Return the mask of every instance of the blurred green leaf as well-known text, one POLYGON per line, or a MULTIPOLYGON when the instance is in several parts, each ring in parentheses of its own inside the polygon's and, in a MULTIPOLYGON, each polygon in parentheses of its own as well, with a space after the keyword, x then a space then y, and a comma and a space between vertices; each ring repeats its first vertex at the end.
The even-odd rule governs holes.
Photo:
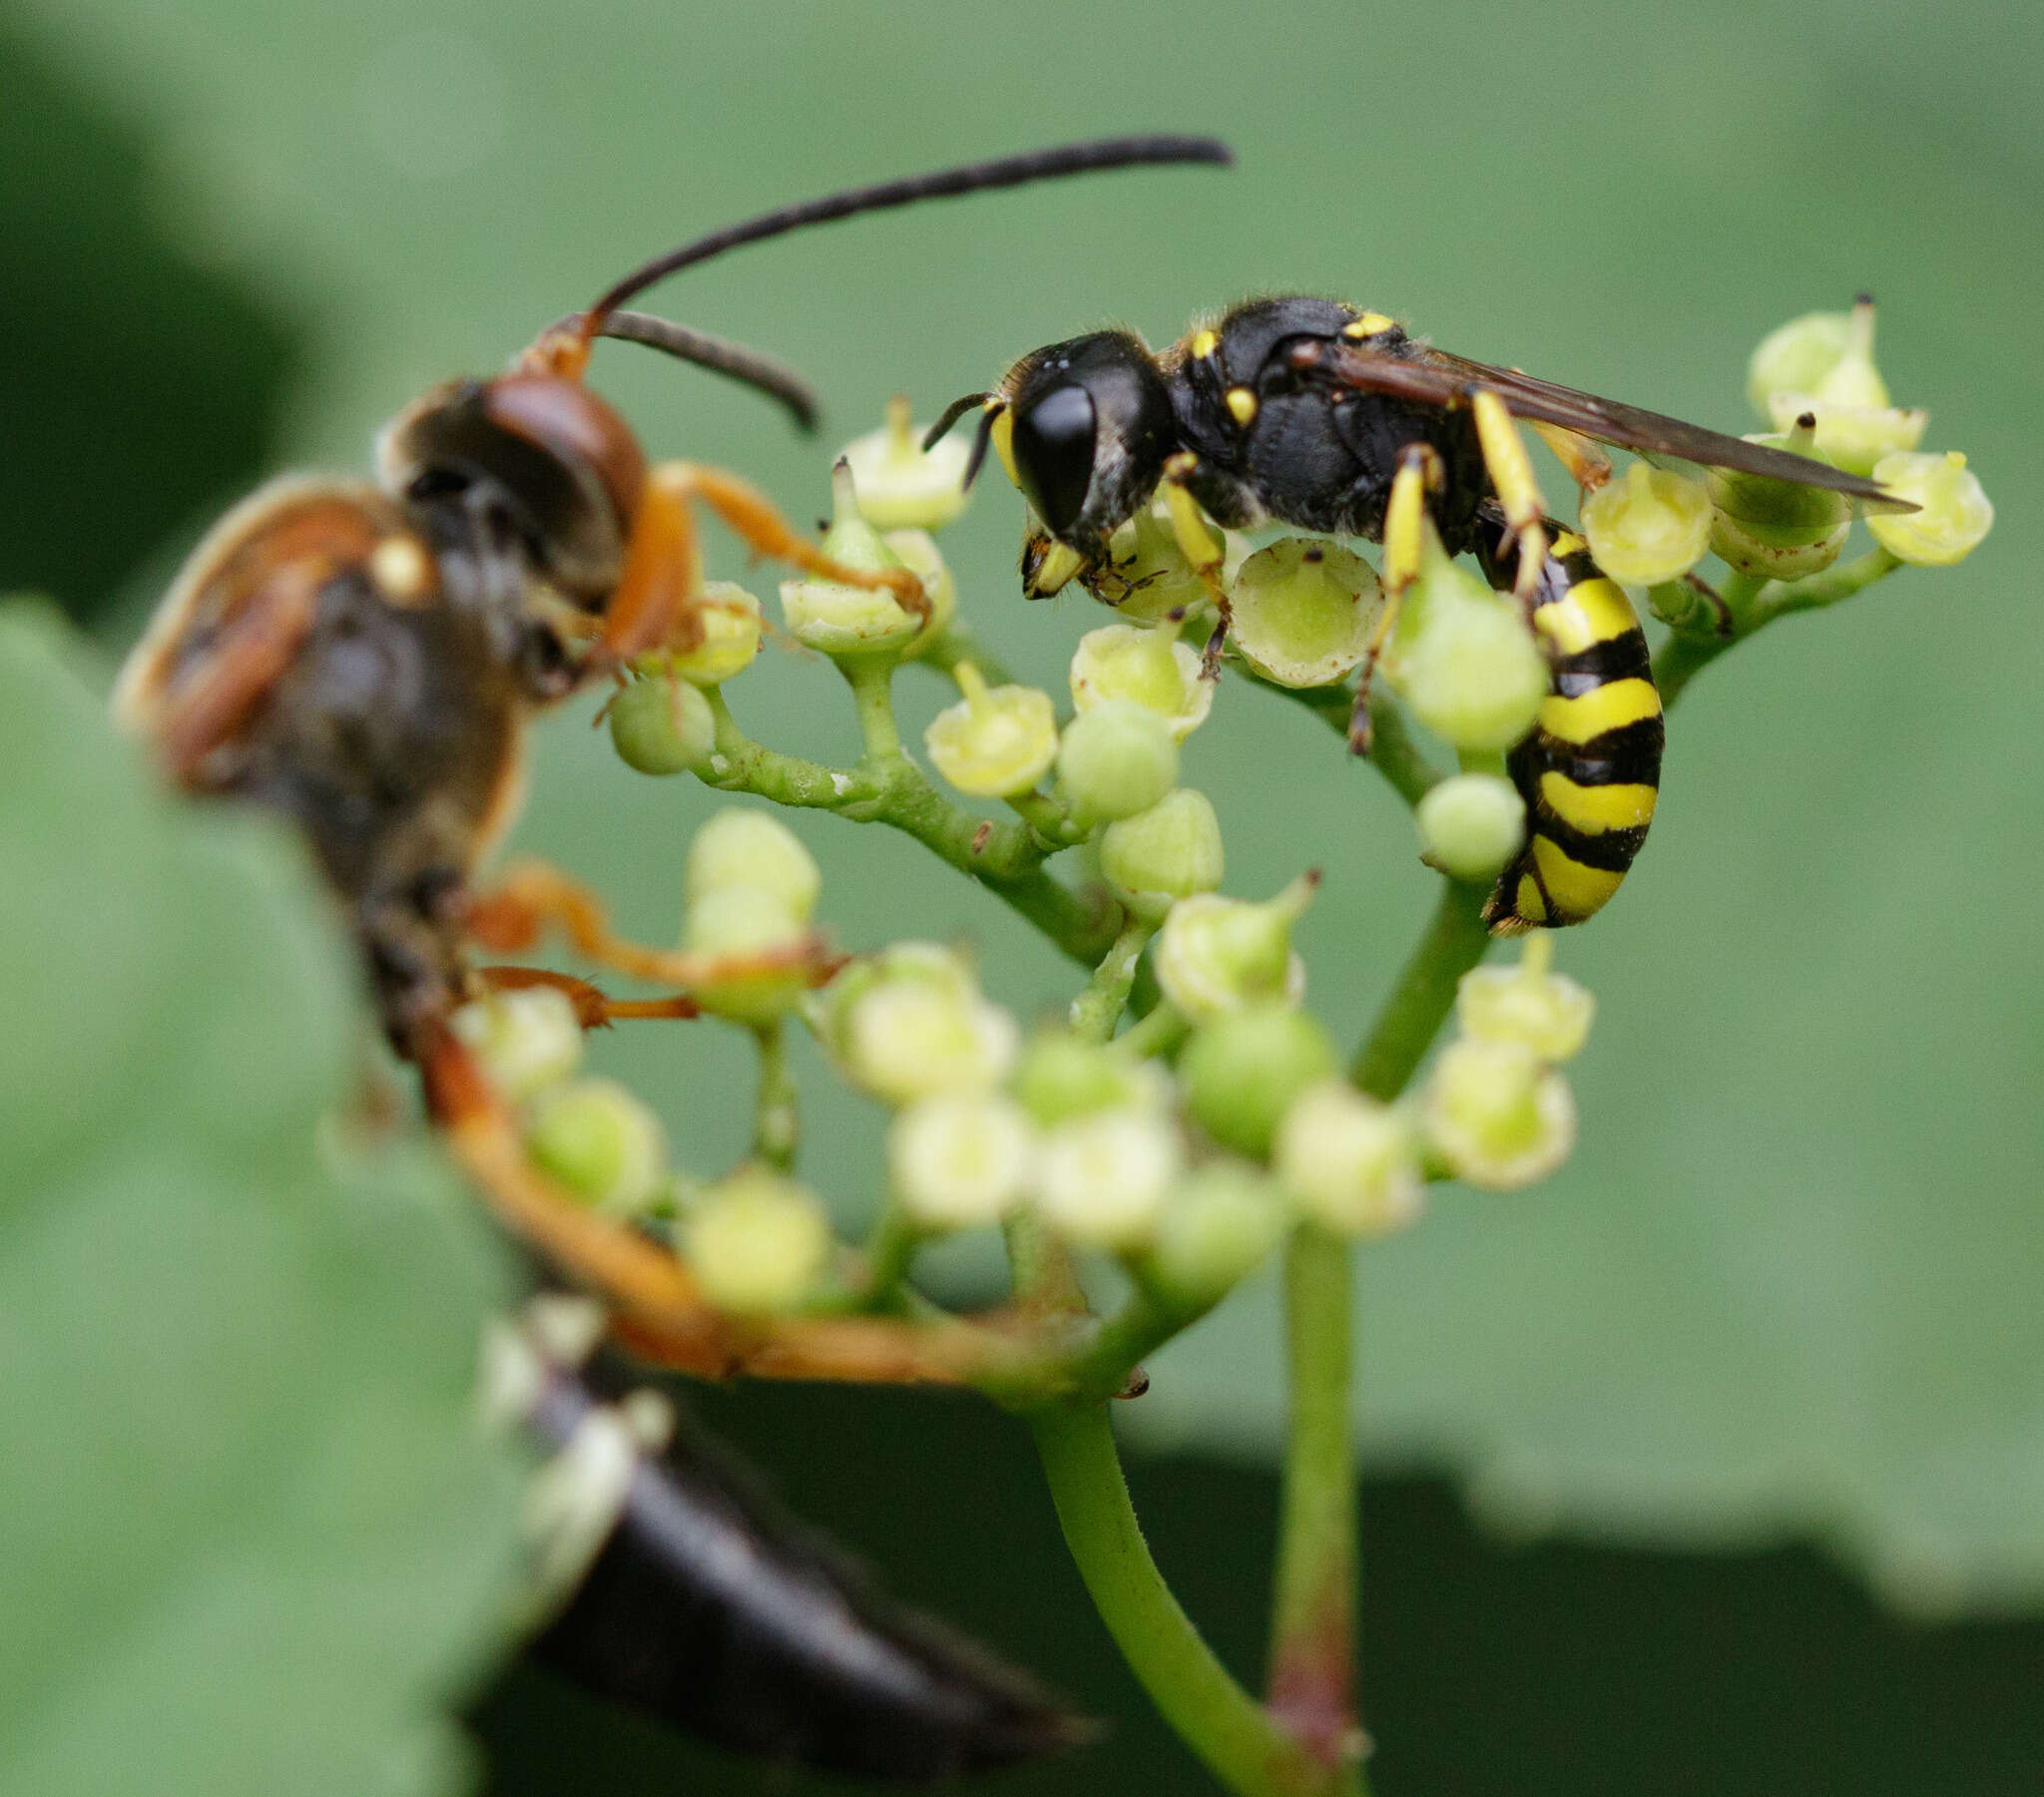
POLYGON ((318 1154, 314 1132, 356 1091, 365 1037, 339 938, 294 844, 266 821, 186 809, 157 794, 131 746, 117 741, 55 619, 20 608, 0 612, 0 1788, 45 1796, 433 1793, 459 1784, 460 1746, 438 1717, 499 1646, 514 1568, 517 1456, 478 1427, 472 1393, 479 1325, 506 1285, 499 1253, 446 1170, 422 1150, 318 1154))
MULTIPOLYGON (((660 290, 661 305, 793 358, 823 385, 829 442, 868 426, 897 386, 927 414, 1028 347, 1121 317, 1166 341, 1194 310, 1255 289, 1329 290, 1401 314, 1452 348, 1740 431, 1744 357, 1770 326, 1869 287, 1882 299, 1881 360, 1898 401, 1932 407, 1931 444, 1966 449, 2003 513, 1997 535, 1952 575, 1906 574, 1830 617, 1790 621, 1709 673, 1675 715, 1656 834, 1619 904, 1560 945, 1563 967, 1598 990, 1604 1021, 1574 1076, 1585 1127, 1575 1164, 1539 1191, 1498 1201, 1448 1195, 1416 1235, 1373 1254, 1362 1307, 1364 1445, 1374 1461, 1465 1472, 1501 1524, 1688 1541, 1826 1531, 1916 1607, 2029 1605, 2044 1596, 2043 1035, 2035 1025, 2044 852, 2031 772, 2044 644, 2025 494, 2044 489, 2044 375, 2027 345, 2044 268, 2036 8, 1704 0, 1681 19, 1607 0, 1527 14, 1498 0, 1428 14, 1308 0, 1263 31, 1217 0, 1106 10, 1074 0, 994 7, 668 4, 572 15, 534 0, 452 0, 426 35, 401 0, 285 10, 255 0, 26 0, 22 11, 109 91, 144 97, 160 136, 166 215, 186 236, 334 326, 293 431, 301 448, 353 460, 378 417, 447 373, 486 368, 638 255, 726 219, 836 185, 1061 137, 1146 126, 1224 129, 1242 152, 1236 172, 1132 176, 927 209, 763 245, 660 290)), ((1315 1008, 1353 1039, 1426 913, 1407 820, 1308 716, 1232 683, 1185 762, 1224 820, 1232 890, 1261 895, 1306 864, 1327 876, 1300 934, 1315 1008)), ((721 801, 686 784, 632 777, 586 728, 586 704, 541 731, 523 842, 593 880, 638 935, 673 935, 685 836, 721 801)), ((1033 1015, 1069 998, 1070 973, 999 910, 898 837, 800 818, 825 873, 824 914, 853 947, 908 933, 976 940, 993 994, 1033 1015)), ((657 451, 729 461, 803 517, 824 502, 826 458, 749 396, 609 345, 596 370, 657 451)), ((1238 1301, 1159 1364, 1139 1418, 1155 1438, 1266 1455, 1281 1417, 1271 1308, 1238 1301)), ((995 477, 946 539, 969 615, 1020 675, 1056 689, 1089 607, 1022 607, 1012 573, 1020 505, 995 477)), ((673 1034, 616 1031, 594 1055, 662 1105, 687 1161, 711 1172, 743 1152, 745 1061, 673 1034)), ((772 655, 731 688, 741 720, 775 747, 845 757, 853 731, 829 669, 772 655)), ((805 1115, 848 1209, 878 1190, 878 1127, 857 1104, 819 1093, 805 1115)), ((919 730, 938 694, 918 680, 904 720, 919 730)))

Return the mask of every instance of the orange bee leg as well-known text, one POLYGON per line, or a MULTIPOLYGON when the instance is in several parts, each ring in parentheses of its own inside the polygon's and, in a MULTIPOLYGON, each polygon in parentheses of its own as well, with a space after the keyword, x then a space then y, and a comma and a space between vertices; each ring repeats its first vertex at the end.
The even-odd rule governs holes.
POLYGON ((580 1205, 531 1164, 524 1151, 515 1121, 464 1044, 442 1025, 425 1031, 418 1056, 430 1112, 450 1148, 502 1223, 564 1275, 605 1297, 615 1307, 614 1332, 623 1344, 656 1363, 705 1378, 757 1377, 874 1383, 965 1383, 1013 1358, 1017 1346, 997 1331, 962 1322, 920 1324, 878 1317, 734 1319, 709 1307, 687 1265, 669 1249, 641 1232, 580 1205))
POLYGON ((627 548, 624 569, 605 616, 605 628, 592 654, 596 663, 622 663, 647 650, 667 646, 688 649, 701 639, 702 561, 694 520, 685 500, 657 482, 648 483, 627 548))
POLYGON ((904 569, 867 572, 849 569, 831 560, 798 535, 763 492, 741 477, 705 464, 679 461, 656 465, 649 473, 649 490, 663 491, 685 503, 699 498, 758 555, 790 563, 819 578, 871 590, 887 587, 905 612, 924 621, 930 616, 929 600, 918 577, 904 569))
POLYGON ((816 985, 825 982, 843 963, 844 958, 828 950, 819 937, 809 935, 783 946, 739 956, 652 948, 613 934, 602 901, 584 885, 539 861, 522 859, 507 868, 495 889, 471 897, 464 922, 470 937, 497 952, 523 952, 533 948, 548 925, 559 929, 576 953, 588 960, 643 981, 688 991, 702 985, 802 968, 816 985))
POLYGON ((1592 439, 1563 427, 1540 421, 1528 420, 1528 425, 1562 464, 1584 496, 1608 483, 1613 474, 1613 463, 1609 454, 1592 439))
POLYGON ((562 992, 572 1003, 583 1031, 606 1028, 618 1019, 694 1019, 702 1014, 695 1001, 684 995, 662 1000, 616 1001, 585 980, 550 970, 520 966, 490 966, 477 969, 477 977, 490 991, 518 991, 543 986, 562 992))

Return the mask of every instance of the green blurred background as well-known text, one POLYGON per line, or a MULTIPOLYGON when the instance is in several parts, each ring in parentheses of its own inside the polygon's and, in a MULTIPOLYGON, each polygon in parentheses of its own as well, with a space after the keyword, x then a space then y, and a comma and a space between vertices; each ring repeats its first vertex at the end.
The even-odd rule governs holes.
MULTIPOLYGON (((633 259, 707 225, 838 184, 1111 129, 1213 129, 1239 146, 1236 172, 1140 174, 906 213, 748 251, 660 293, 662 307, 788 356, 823 387, 833 443, 905 388, 924 417, 1031 345, 1118 318, 1167 341, 1194 310, 1260 287, 1329 290, 1405 316, 1453 348, 1740 430, 1743 357, 1773 323, 1870 287, 1882 301, 1882 364, 1899 401, 1932 408, 1930 446, 1965 448, 2001 510, 1996 535, 1956 574, 1906 573, 1833 617, 1791 621, 1707 674, 1673 719, 1662 816, 1621 902, 1561 950, 1604 1007, 1576 1080, 1584 1141, 1563 1175, 1512 1200, 1447 1195, 1418 1233, 1374 1253, 1362 1284, 1366 1700, 1385 1792, 2033 1792, 2044 1739, 2044 1278, 2035 706, 2044 645, 2028 564, 2044 393, 2033 323, 2044 254, 2044 14, 2030 6, 1704 0, 1675 14, 1599 0, 1556 6, 937 6, 614 4, 18 0, 0 17, 1 587, 46 587, 120 648, 207 517, 265 472, 299 461, 358 467, 374 422, 448 372, 485 370, 633 259)), ((1063 1557, 1019 1432, 983 1409, 925 1399, 750 1390, 706 1400, 707 1411, 903 1586, 1053 1673, 1117 1724, 1088 1759, 1006 1781, 1016 1791, 1203 1788, 1115 1664, 1063 1557)), ((1428 896, 1401 812, 1313 721, 1264 694, 1230 688, 1187 763, 1224 818, 1233 890, 1257 895, 1312 863, 1328 881, 1302 933, 1316 1010, 1352 1035, 1417 930, 1428 896)), ((1250 1292, 1165 1357, 1132 1423, 1138 1499, 1189 1604, 1240 1668, 1259 1659, 1280 1401, 1270 1295, 1250 1292)), ((586 701, 543 730, 523 842, 591 876, 642 935, 674 929, 682 849, 710 796, 624 773, 588 729, 586 701)), ((823 818, 804 823, 844 942, 930 934, 976 944, 995 995, 1033 1016, 1070 988, 1053 955, 910 844, 823 818)), ((514 1673, 478 1711, 500 1792, 800 1789, 617 1723, 532 1674, 514 1673)), ((729 463, 805 516, 824 507, 826 457, 751 396, 618 345, 597 372, 655 449, 729 463)), ((975 622, 1013 668, 1053 688, 1091 607, 1012 598, 1019 501, 996 480, 946 542, 975 622)), ((700 1167, 734 1155, 745 1061, 677 1037, 619 1037, 604 1054, 657 1102, 700 1167)), ((732 689, 748 727, 778 746, 846 757, 851 727, 826 666, 781 656, 732 689)), ((808 1169, 857 1216, 874 1188, 875 1119, 819 1096, 808 1169)), ((905 708, 918 726, 942 695, 916 681, 905 708)), ((948 1268, 961 1290, 989 1272, 969 1250, 948 1268)))

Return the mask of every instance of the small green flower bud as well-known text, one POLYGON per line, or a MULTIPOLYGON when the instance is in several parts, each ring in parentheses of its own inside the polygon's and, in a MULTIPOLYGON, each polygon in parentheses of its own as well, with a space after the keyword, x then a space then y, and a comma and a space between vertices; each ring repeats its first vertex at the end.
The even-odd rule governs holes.
POLYGON ((1407 593, 1384 665, 1385 676, 1425 725, 1457 749, 1499 750, 1511 747, 1529 731, 1549 686, 1548 663, 1510 598, 1494 595, 1480 580, 1450 562, 1429 527, 1423 571, 1407 593))
POLYGON ((1870 299, 1861 298, 1848 318, 1845 341, 1838 358, 1807 389, 1776 389, 1768 395, 1768 408, 1778 430, 1785 431, 1803 414, 1814 414, 1814 454, 1840 468, 1864 476, 1882 456, 1916 448, 1928 420, 1926 411, 1891 407, 1888 390, 1872 361, 1874 309, 1870 299))
POLYGON ((955 578, 929 531, 920 529, 900 529, 883 532, 884 544, 921 580, 930 608, 929 620, 915 636, 904 653, 904 659, 913 660, 924 654, 948 628, 957 613, 957 587, 955 578))
POLYGON ((733 958, 732 971, 698 982, 691 994, 705 1012, 736 1022, 757 1026, 772 1022, 800 1004, 809 987, 808 946, 811 940, 806 922, 792 912, 778 892, 755 887, 721 884, 710 887, 691 903, 683 943, 691 952, 733 958))
POLYGON ((897 1106, 940 1093, 985 1091, 999 1084, 1013 1064, 1019 1032, 1008 1013, 972 992, 960 993, 934 981, 890 978, 872 986, 853 1003, 846 1017, 844 1065, 850 1078, 871 1095, 897 1106))
POLYGON ((1161 499, 1140 510, 1113 533, 1109 543, 1109 561, 1113 579, 1101 585, 1120 617, 1138 624, 1155 624, 1191 615, 1208 607, 1209 592, 1197 569, 1189 562, 1170 523, 1168 508, 1161 499))
POLYGON ((1194 1035, 1180 1058, 1178 1072, 1188 1112, 1215 1140, 1258 1159, 1267 1158, 1282 1118, 1302 1090, 1333 1074, 1336 1064, 1335 1050, 1323 1027, 1304 1013, 1284 1004, 1270 1003, 1223 1015, 1194 1035))
POLYGON ((1196 789, 1179 788, 1149 809, 1106 826, 1098 838, 1101 871, 1132 910, 1161 920, 1174 900, 1218 888, 1224 873, 1224 854, 1218 818, 1209 799, 1196 789))
POLYGON ((824 1207, 806 1187, 759 1165, 745 1166, 707 1190, 683 1221, 682 1246, 708 1301, 719 1309, 744 1314, 783 1312, 800 1304, 813 1292, 829 1261, 833 1240, 824 1207))
POLYGON ((1035 1140, 1030 1119, 1020 1106, 999 1096, 981 1093, 941 1095, 920 1100, 898 1114, 888 1133, 888 1153, 894 1191, 911 1221, 928 1230, 954 1230, 998 1221, 1020 1203, 1033 1171, 1035 1140))
POLYGON ((1680 577, 1699 562, 1710 547, 1714 508, 1709 490, 1697 480, 1635 460, 1622 479, 1609 482, 1585 499, 1580 508, 1581 528, 1599 567, 1615 581, 1649 586, 1680 577))
POLYGON ((1167 1117, 1148 1111, 1112 1110, 1089 1114, 1061 1123, 1043 1138, 1037 1165, 1037 1207, 1045 1222, 1062 1237, 1079 1245, 1126 1253, 1149 1243, 1183 1165, 1183 1150, 1176 1124, 1167 1117))
POLYGON ((1424 861, 1456 879, 1471 882, 1490 880, 1517 854, 1525 839, 1525 800, 1507 778, 1491 773, 1459 773, 1439 781, 1421 797, 1413 812, 1424 861))
POLYGON ((617 1081, 586 1077, 548 1090, 533 1105, 526 1148, 534 1163, 580 1199, 610 1211, 632 1214, 663 1184, 666 1146, 659 1122, 649 1108, 617 1081))
POLYGON ((1200 678, 1200 655, 1176 640, 1174 628, 1117 624, 1084 635, 1071 663, 1070 685, 1076 709, 1083 714, 1108 698, 1130 699, 1147 706, 1164 717, 1175 740, 1182 741, 1210 714, 1215 684, 1200 678))
MULTIPOLYGON (((807 647, 835 657, 901 653, 920 634, 921 622, 902 609, 888 589, 869 590, 828 581, 805 579, 780 583, 784 621, 791 634, 807 647)), ((818 547, 829 559, 863 574, 906 566, 862 514, 849 465, 840 459, 832 473, 833 521, 818 547)))
POLYGON ((1191 1173, 1171 1196, 1158 1223, 1143 1272, 1147 1281, 1174 1305, 1199 1312, 1215 1304, 1268 1257, 1284 1233, 1287 1215, 1273 1182, 1245 1163, 1215 1160, 1191 1173))
POLYGON ((1047 692, 1015 683, 990 689, 975 666, 961 662, 953 672, 965 698, 937 714, 925 731, 924 742, 931 761, 945 780, 959 791, 975 796, 1006 797, 1030 791, 1057 756, 1058 732, 1053 701, 1047 692))
POLYGON ((969 433, 953 433, 925 452, 919 442, 927 427, 913 422, 911 404, 904 394, 888 401, 883 428, 853 440, 839 454, 856 479, 865 516, 877 529, 934 531, 955 520, 970 502, 963 474, 970 451, 969 433))
POLYGON ((1976 476, 1967 469, 1965 456, 1957 451, 1944 454, 1896 454, 1885 457, 1873 467, 1873 477, 1897 497, 1915 502, 1923 509, 1913 514, 1881 514, 1868 517, 1868 526, 1878 543, 1901 561, 1920 566, 1948 566, 1963 560, 1986 537, 1995 514, 1976 476))
POLYGON ((584 1050, 583 1031, 573 1003, 563 992, 544 985, 498 992, 458 1009, 450 1021, 450 1028, 481 1063, 494 1089, 510 1103, 519 1104, 574 1074, 584 1050))
POLYGON ((1337 1079, 1307 1087, 1287 1110, 1278 1129, 1273 1166, 1306 1216, 1337 1234, 1371 1238, 1392 1232, 1415 1221, 1423 1206, 1423 1183, 1410 1124, 1401 1109, 1379 1103, 1337 1079))
POLYGON ((1280 686, 1330 686, 1361 661, 1384 596, 1374 570, 1361 557, 1315 537, 1283 537, 1244 562, 1230 600, 1235 615, 1231 633, 1249 666, 1280 686))
POLYGON ((1585 1044, 1595 1016, 1595 997, 1577 982, 1551 971, 1554 949, 1552 935, 1538 931, 1528 935, 1516 966, 1480 966, 1463 975, 1458 985, 1456 1009, 1463 1034, 1480 1040, 1519 1043, 1549 1063, 1561 1063, 1574 1057, 1585 1044))
POLYGON ((1749 363, 1747 393, 1757 416, 1772 416, 1771 399, 1777 392, 1808 392, 1815 388, 1843 356, 1851 330, 1850 315, 1836 312, 1809 312, 1772 331, 1754 351, 1749 363))
POLYGON ((1164 716, 1147 705, 1125 698, 1108 698, 1082 712, 1065 727, 1056 757, 1059 777, 1075 817, 1086 823, 1120 820, 1156 805, 1175 787, 1179 768, 1178 742, 1164 716))
POLYGON ((1462 1037, 1441 1053, 1422 1100, 1422 1123, 1429 1144, 1459 1177, 1478 1187, 1501 1190, 1525 1186, 1554 1170, 1566 1159, 1575 1139, 1576 1117, 1573 1099, 1562 1076, 1522 1043, 1462 1037))
POLYGON ((614 695, 609 708, 608 722, 615 750, 627 765, 645 774, 660 776, 706 767, 715 745, 715 722, 708 703, 695 685, 673 677, 659 675, 634 679, 614 695))
POLYGON ((699 685, 716 685, 744 671, 756 659, 763 642, 762 606, 757 596, 729 581, 708 581, 704 586, 700 616, 704 640, 687 652, 649 651, 634 660, 634 669, 645 674, 666 674, 699 685))
POLYGON ((1081 1115, 1108 1109, 1161 1110, 1170 1099, 1169 1078, 1152 1063, 1136 1060, 1109 1046, 1087 1042, 1062 1031, 1048 1031, 1033 1038, 1025 1050, 1014 1083, 1015 1097, 1038 1123, 1049 1126, 1081 1115))
POLYGON ((684 880, 684 897, 692 907, 718 887, 737 886, 769 893, 779 901, 779 908, 804 924, 813 916, 820 891, 820 873, 812 857, 792 830, 767 811, 731 805, 718 811, 697 830, 688 852, 684 880))
POLYGON ((813 999, 810 1019, 821 1044, 842 1066, 850 1054, 849 1019, 856 1005, 870 990, 891 981, 933 985, 959 1003, 977 1002, 980 993, 971 966, 955 950, 937 943, 906 941, 891 944, 876 953, 859 956, 847 963, 813 999))
MULTIPOLYGON (((1795 580, 1828 567, 1842 550, 1850 529, 1850 507, 1843 496, 1832 491, 1736 471, 1713 469, 1706 476, 1716 509, 1711 546, 1737 572, 1765 579, 1795 580)), ((1746 440, 1807 457, 1817 454, 1813 415, 1804 413, 1786 434, 1752 436, 1746 440)))
POLYGON ((1158 937, 1154 969, 1165 995, 1197 1026, 1226 1013, 1274 999, 1295 1004, 1303 998, 1305 975, 1302 960, 1290 949, 1290 932, 1317 888, 1316 874, 1296 878, 1272 902, 1254 903, 1204 893, 1181 899, 1172 908, 1158 937))

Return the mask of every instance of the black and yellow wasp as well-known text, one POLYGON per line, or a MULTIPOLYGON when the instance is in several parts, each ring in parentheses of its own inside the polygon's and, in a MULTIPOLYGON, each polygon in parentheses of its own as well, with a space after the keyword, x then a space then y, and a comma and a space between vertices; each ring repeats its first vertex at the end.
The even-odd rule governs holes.
POLYGON ((1510 754, 1509 770, 1529 808, 1529 841, 1500 877, 1485 916, 1499 933, 1582 922, 1613 896, 1643 841, 1656 804, 1664 727, 1643 632, 1624 592, 1596 568, 1581 540, 1548 520, 1516 421, 1532 423, 1585 486, 1610 474, 1598 443, 1839 492, 1874 509, 1904 509, 1874 483, 1799 456, 1434 349, 1385 315, 1306 295, 1254 298, 1193 329, 1160 356, 1127 330, 1099 331, 1039 349, 1016 361, 995 389, 955 401, 929 435, 932 442, 975 405, 982 408, 971 471, 991 441, 1036 515, 1021 560, 1026 596, 1048 597, 1075 578, 1112 604, 1122 593, 1108 544, 1115 531, 1162 493, 1181 549, 1206 579, 1222 618, 1208 653, 1216 668, 1229 611, 1218 577, 1224 548, 1209 522, 1240 530, 1274 523, 1383 542, 1386 597, 1358 689, 1351 743, 1366 748, 1368 677, 1420 560, 1422 519, 1429 516, 1449 554, 1474 553, 1494 588, 1516 591, 1552 665, 1552 689, 1531 732, 1510 754))

